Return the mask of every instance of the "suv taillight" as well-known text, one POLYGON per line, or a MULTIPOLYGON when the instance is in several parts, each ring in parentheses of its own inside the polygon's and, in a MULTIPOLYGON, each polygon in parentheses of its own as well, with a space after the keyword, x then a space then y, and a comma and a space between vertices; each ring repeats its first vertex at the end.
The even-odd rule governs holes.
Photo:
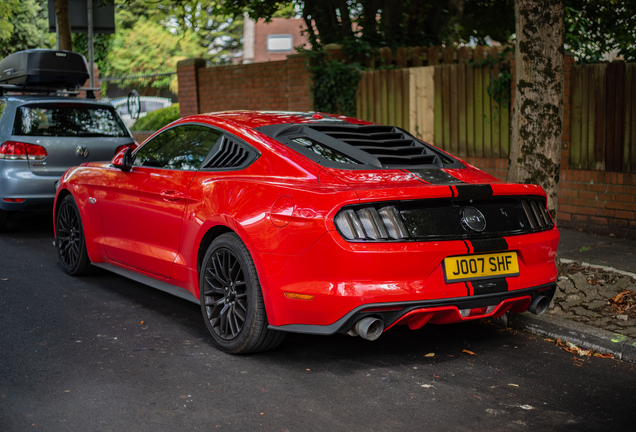
POLYGON ((47 155, 46 149, 42 146, 12 141, 5 141, 0 147, 0 159, 17 160, 43 160, 47 155))

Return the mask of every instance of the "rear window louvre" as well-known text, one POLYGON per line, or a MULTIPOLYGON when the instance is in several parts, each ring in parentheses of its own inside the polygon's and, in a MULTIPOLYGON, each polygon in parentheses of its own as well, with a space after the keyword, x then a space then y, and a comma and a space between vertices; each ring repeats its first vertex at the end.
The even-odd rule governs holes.
POLYGON ((463 164, 433 147, 415 138, 405 131, 397 127, 377 125, 331 124, 319 123, 321 124, 283 125, 273 125, 257 128, 261 132, 295 149, 324 166, 353 169, 385 168, 390 169, 430 168, 464 168, 463 164), (309 138, 322 146, 330 148, 360 163, 347 166, 339 165, 337 161, 330 161, 310 154, 296 145, 298 138, 309 138))
POLYGON ((394 165, 404 166, 431 165, 442 167, 442 161, 439 156, 410 136, 394 127, 382 126, 358 126, 355 131, 350 131, 348 126, 314 125, 308 127, 366 152, 376 157, 383 167, 388 167, 394 165))

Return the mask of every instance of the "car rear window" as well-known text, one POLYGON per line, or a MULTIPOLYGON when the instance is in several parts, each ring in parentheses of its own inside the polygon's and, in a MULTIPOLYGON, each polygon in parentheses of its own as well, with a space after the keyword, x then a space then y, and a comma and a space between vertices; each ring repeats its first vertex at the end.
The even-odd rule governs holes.
POLYGON ((14 126, 14 135, 31 136, 82 137, 126 137, 130 136, 114 108, 94 105, 71 103, 55 103, 53 104, 37 104, 21 106, 18 110, 14 126))

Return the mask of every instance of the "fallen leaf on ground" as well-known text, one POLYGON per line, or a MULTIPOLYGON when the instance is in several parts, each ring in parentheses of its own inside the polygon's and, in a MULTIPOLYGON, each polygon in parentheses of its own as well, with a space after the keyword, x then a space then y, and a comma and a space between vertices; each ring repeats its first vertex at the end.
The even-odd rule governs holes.
POLYGON ((596 357, 604 358, 609 359, 613 359, 614 357, 614 355, 610 353, 594 353, 593 356, 596 357))
POLYGON ((630 291, 628 290, 626 290, 611 298, 609 300, 615 303, 619 303, 622 297, 630 293, 630 291))
POLYGON ((434 357, 435 355, 435 353, 429 353, 424 356, 426 357, 434 357))
POLYGON ((510 386, 519 387, 519 385, 511 383, 507 384, 510 386))
POLYGON ((468 355, 474 355, 472 356, 477 355, 474 352, 464 349, 461 351, 464 353, 470 354, 468 355))

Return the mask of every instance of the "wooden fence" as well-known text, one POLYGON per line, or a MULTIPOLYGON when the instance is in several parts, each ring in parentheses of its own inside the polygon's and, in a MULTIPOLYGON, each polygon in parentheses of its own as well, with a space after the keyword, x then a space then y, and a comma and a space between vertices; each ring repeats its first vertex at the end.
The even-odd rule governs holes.
POLYGON ((576 65, 571 68, 572 97, 570 167, 575 168, 611 171, 636 172, 636 63, 627 63, 618 62, 608 64, 576 65))
MULTIPOLYGON (((487 91, 491 78, 498 77, 500 66, 476 66, 467 64, 466 60, 471 52, 461 48, 457 54, 458 64, 369 71, 363 72, 358 89, 357 116, 366 120, 403 127, 422 139, 459 156, 494 157, 508 157, 510 141, 510 105, 499 105, 487 91)), ((454 61, 453 51, 445 51, 445 57, 450 63, 454 61)), ((480 57, 483 51, 475 50, 480 57)))

